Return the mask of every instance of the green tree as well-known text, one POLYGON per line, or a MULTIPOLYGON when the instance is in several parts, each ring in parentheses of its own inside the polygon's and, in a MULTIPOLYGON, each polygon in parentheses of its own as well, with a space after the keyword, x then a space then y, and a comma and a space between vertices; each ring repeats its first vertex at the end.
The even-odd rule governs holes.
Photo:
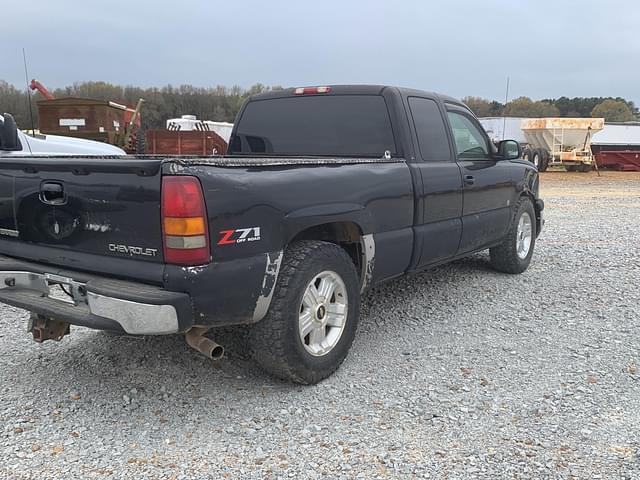
POLYGON ((632 101, 628 101, 623 98, 617 97, 579 97, 569 98, 564 96, 556 99, 548 99, 543 101, 551 103, 557 107, 562 117, 590 117, 594 108, 598 105, 606 100, 613 100, 621 102, 627 105, 633 115, 638 115, 638 110, 632 101))
POLYGON ((595 106, 591 113, 591 117, 604 117, 605 121, 614 122, 622 122, 631 121, 635 119, 633 112, 626 102, 618 100, 607 99, 595 106))
POLYGON ((472 110, 476 116, 481 117, 488 117, 493 115, 492 108, 492 103, 488 100, 480 97, 470 96, 462 98, 462 102, 468 106, 472 110))
POLYGON ((500 116, 503 114, 504 108, 505 106, 501 103, 495 100, 491 102, 490 107, 491 116, 500 116))
MULTIPOLYGON (((20 128, 27 129, 31 127, 31 116, 29 110, 29 99, 26 90, 20 90, 5 81, 0 80, 0 113, 6 112, 12 114, 20 128)), ((34 117, 34 122, 37 127, 37 111, 35 103, 35 98, 32 98, 33 113, 34 117)))
POLYGON ((519 97, 507 103, 504 110, 504 114, 508 116, 519 117, 550 117, 559 116, 559 110, 553 104, 548 101, 533 101, 527 97, 519 97))
POLYGON ((462 100, 474 113, 477 117, 490 117, 501 116, 504 108, 503 104, 495 100, 491 101, 484 98, 473 96, 465 96, 462 100))

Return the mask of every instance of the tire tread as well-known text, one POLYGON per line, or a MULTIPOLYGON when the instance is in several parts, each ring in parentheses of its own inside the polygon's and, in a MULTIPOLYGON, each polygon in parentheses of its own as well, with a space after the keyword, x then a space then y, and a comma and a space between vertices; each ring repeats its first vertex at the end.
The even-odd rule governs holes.
POLYGON ((535 245, 536 230, 535 217, 535 212, 532 201, 526 196, 521 196, 513 213, 508 232, 501 244, 490 249, 490 257, 493 268, 503 273, 518 274, 523 272, 528 268, 533 252, 535 245), (533 236, 529 254, 526 259, 520 259, 517 254, 516 244, 517 226, 520 216, 523 211, 528 211, 531 216, 532 224, 532 234, 533 236))
MULTIPOLYGON (((344 360, 346 354, 341 357, 338 363, 318 371, 306 369, 296 357, 294 348, 288 339, 287 330, 293 328, 290 318, 292 297, 296 295, 296 284, 301 271, 311 262, 327 263, 335 262, 336 258, 343 261, 352 271, 353 278, 358 279, 354 264, 344 249, 333 243, 318 241, 299 241, 286 248, 269 311, 264 319, 251 327, 249 334, 249 342, 252 356, 262 369, 279 378, 302 384, 314 384, 331 375, 344 360)), ((356 315, 348 321, 357 321, 359 299, 349 298, 349 308, 355 308, 356 315)), ((353 340, 351 335, 346 346, 347 352, 353 340)), ((349 279, 343 279, 346 283, 349 279)))

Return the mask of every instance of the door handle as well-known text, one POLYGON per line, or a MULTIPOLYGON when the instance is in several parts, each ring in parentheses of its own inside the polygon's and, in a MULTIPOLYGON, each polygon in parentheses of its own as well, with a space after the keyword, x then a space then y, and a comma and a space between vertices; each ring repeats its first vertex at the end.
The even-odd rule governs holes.
POLYGON ((62 183, 56 182, 42 182, 40 190, 40 195, 39 197, 42 203, 49 205, 65 205, 67 202, 67 197, 62 183))
POLYGON ((472 185, 475 183, 475 179, 474 176, 470 175, 465 175, 464 177, 464 181, 465 185, 472 185))

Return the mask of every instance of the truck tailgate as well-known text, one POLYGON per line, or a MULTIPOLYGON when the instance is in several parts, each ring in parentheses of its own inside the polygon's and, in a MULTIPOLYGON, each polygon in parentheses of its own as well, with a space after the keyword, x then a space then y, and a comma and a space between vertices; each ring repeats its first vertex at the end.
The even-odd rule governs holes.
POLYGON ((70 268, 83 268, 84 264, 94 272, 113 273, 114 266, 130 265, 129 270, 136 270, 130 262, 148 265, 157 272, 151 276, 161 281, 161 266, 163 262, 160 210, 161 159, 111 158, 80 157, 76 158, 30 157, 18 159, 0 159, 0 253, 16 257, 56 264, 70 268))

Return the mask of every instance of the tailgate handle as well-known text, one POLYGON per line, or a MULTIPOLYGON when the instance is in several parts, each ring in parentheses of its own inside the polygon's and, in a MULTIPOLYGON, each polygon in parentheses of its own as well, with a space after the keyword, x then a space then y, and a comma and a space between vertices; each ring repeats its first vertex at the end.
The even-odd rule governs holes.
POLYGON ((67 196, 64 190, 63 184, 58 182, 42 182, 40 190, 40 200, 44 203, 48 205, 65 205, 67 202, 67 196))

